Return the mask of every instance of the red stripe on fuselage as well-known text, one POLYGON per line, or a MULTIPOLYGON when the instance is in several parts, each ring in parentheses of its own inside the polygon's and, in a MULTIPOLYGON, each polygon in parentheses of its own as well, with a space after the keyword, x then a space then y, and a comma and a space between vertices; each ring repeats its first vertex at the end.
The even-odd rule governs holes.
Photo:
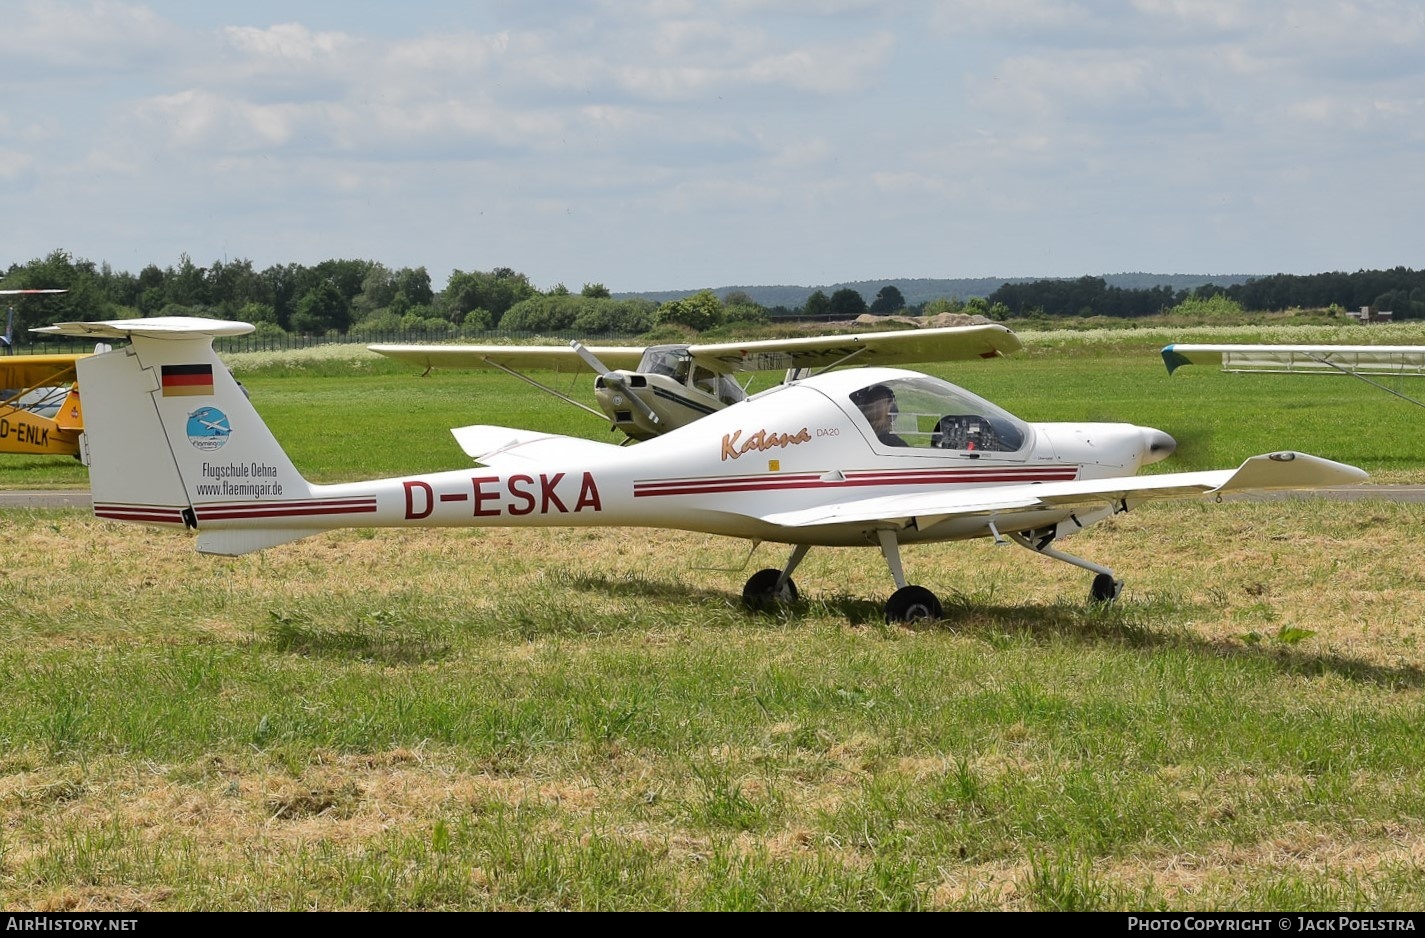
POLYGON ((842 480, 825 480, 819 475, 804 474, 781 476, 775 474, 635 483, 633 496, 638 497, 826 488, 830 489, 855 487, 1004 484, 1028 482, 1071 481, 1077 477, 1078 469, 1073 467, 986 467, 982 469, 941 469, 850 472, 842 480))
POLYGON ((184 522, 180 508, 132 505, 97 504, 93 506, 94 516, 110 520, 149 523, 157 523, 183 525, 184 522))
POLYGON ((372 497, 355 499, 264 502, 201 506, 194 508, 198 521, 237 520, 260 518, 306 517, 324 515, 337 515, 371 513, 377 512, 377 500, 372 497))

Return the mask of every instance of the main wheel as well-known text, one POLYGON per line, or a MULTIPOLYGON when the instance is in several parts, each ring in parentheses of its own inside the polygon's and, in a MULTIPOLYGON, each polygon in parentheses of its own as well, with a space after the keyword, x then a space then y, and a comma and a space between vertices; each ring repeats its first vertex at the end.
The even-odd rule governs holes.
POLYGON ((938 620, 943 617, 943 608, 935 594, 923 587, 910 585, 899 589, 890 597, 885 606, 885 615, 888 622, 906 623, 938 620))
POLYGON ((1111 574, 1096 574, 1091 586, 1090 601, 1098 603, 1111 603, 1119 596, 1123 585, 1121 580, 1116 580, 1111 574))
POLYGON ((799 596, 798 591, 793 581, 789 577, 781 591, 776 590, 776 585, 782 571, 772 568, 759 570, 746 581, 742 595, 743 604, 749 610, 755 612, 765 612, 783 603, 795 602, 799 596))

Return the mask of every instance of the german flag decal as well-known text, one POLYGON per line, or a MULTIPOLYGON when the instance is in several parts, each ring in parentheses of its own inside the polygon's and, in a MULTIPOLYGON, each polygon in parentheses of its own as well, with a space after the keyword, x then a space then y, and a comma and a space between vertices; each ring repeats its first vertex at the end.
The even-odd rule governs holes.
POLYGON ((162 396, 189 396, 212 395, 214 390, 211 364, 197 364, 193 365, 162 365, 162 396))

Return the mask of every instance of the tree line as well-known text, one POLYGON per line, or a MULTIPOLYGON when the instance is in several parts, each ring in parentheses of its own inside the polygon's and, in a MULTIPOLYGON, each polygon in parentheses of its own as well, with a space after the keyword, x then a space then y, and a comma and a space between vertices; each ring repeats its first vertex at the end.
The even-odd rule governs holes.
POLYGON ((191 315, 253 322, 261 332, 292 334, 423 332, 435 335, 474 334, 496 329, 515 332, 570 331, 593 335, 639 335, 660 329, 704 331, 726 325, 764 323, 789 318, 847 321, 868 312, 878 315, 966 312, 996 319, 1097 316, 1135 318, 1182 309, 1211 314, 1371 306, 1401 319, 1425 318, 1425 272, 1406 268, 1309 275, 1272 275, 1225 287, 1209 284, 1179 291, 1166 286, 1136 289, 1109 286, 1101 276, 1005 283, 985 297, 944 297, 911 307, 894 285, 885 285, 869 303, 856 289, 814 290, 799 307, 763 307, 739 289, 720 297, 708 290, 659 303, 639 298, 617 298, 601 283, 587 283, 576 293, 559 284, 547 290, 536 289, 526 275, 502 266, 489 270, 454 270, 438 291, 425 267, 392 269, 372 260, 333 259, 311 266, 288 264, 256 269, 250 260, 222 260, 200 267, 186 254, 168 268, 150 264, 134 275, 57 250, 42 258, 11 265, 0 280, 3 289, 65 289, 63 294, 10 297, 17 341, 32 327, 60 321, 191 315))
POLYGON ((1290 310, 1354 310, 1365 307, 1392 312, 1395 319, 1425 318, 1425 272, 1399 266, 1388 270, 1363 270, 1352 273, 1337 272, 1308 275, 1275 274, 1224 287, 1208 283, 1189 290, 1174 290, 1164 285, 1140 290, 1109 286, 1101 276, 1004 284, 986 297, 990 304, 1007 309, 1011 317, 1048 316, 1098 316, 1135 318, 1175 311, 1185 306, 1240 312, 1280 312, 1290 310))

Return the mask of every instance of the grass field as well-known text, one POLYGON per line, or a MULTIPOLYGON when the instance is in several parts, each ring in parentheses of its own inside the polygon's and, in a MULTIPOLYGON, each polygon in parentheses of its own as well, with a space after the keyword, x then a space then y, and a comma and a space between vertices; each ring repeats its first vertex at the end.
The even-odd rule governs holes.
MULTIPOLYGON (((908 548, 908 571, 946 599, 946 622, 909 630, 880 621, 889 578, 873 550, 813 550, 797 575, 805 602, 772 618, 739 610, 745 545, 680 532, 585 530, 344 531, 232 560, 196 556, 188 538, 51 509, 0 514, 5 573, 0 590, 0 906, 21 909, 1147 909, 1409 910, 1425 907, 1425 761, 1418 505, 1295 498, 1286 501, 1152 504, 1076 536, 1072 551, 1113 566, 1128 584, 1114 607, 1089 607, 1084 571, 986 542, 908 548)), ((1174 338, 1148 334, 1025 337, 1027 353, 1001 361, 936 369, 1030 420, 1124 419, 1174 432, 1183 452, 1153 469, 1225 467, 1257 452, 1293 447, 1365 466, 1376 481, 1425 482, 1420 409, 1351 379, 1230 375, 1190 367, 1169 378, 1155 351, 1174 338)), ((421 379, 385 360, 232 363, 298 466, 321 482, 464 466, 448 427, 487 421, 607 438, 596 421, 501 377, 441 372, 421 379)), ((83 468, 64 460, 21 460, 0 469, 0 486, 84 485, 83 468)))

